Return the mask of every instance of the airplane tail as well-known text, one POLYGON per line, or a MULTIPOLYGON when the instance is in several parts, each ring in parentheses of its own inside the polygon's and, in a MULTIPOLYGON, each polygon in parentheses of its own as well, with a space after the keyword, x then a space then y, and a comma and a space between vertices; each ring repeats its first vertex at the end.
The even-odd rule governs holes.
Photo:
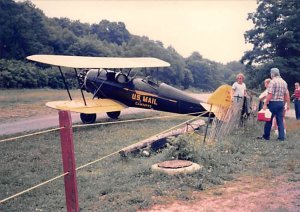
POLYGON ((201 103, 202 106, 208 111, 212 112, 219 120, 226 121, 228 114, 227 115, 228 110, 232 104, 232 100, 231 93, 232 87, 228 85, 223 85, 221 86, 215 90, 215 92, 211 94, 207 101, 207 103, 201 103))
POLYGON ((209 104, 218 106, 227 108, 231 106, 232 102, 231 92, 232 88, 231 86, 227 85, 222 85, 208 98, 207 103, 209 104))

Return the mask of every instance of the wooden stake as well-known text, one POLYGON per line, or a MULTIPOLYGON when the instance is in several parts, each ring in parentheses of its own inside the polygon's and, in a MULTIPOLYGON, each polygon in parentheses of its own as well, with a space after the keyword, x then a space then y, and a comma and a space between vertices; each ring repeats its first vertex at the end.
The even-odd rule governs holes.
POLYGON ((76 170, 75 155, 74 150, 73 137, 72 122, 71 115, 70 111, 59 111, 59 123, 62 128, 60 131, 61 143, 62 158, 63 164, 63 169, 64 173, 68 172, 68 175, 64 176, 65 191, 67 210, 69 212, 79 212, 78 193, 77 187, 76 170))
POLYGON ((205 132, 204 139, 203 143, 205 143, 206 138, 208 129, 208 126, 210 121, 212 108, 212 106, 211 104, 208 118, 208 120, 205 132))

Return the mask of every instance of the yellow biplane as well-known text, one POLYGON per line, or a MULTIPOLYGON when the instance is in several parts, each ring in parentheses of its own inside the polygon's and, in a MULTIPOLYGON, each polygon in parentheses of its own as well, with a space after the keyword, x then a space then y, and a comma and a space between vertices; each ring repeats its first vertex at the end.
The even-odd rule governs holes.
POLYGON ((94 123, 96 119, 96 113, 101 113, 105 112, 111 118, 116 119, 119 117, 121 110, 127 107, 135 107, 163 111, 183 114, 192 113, 196 115, 210 110, 214 116, 221 117, 218 113, 220 107, 228 107, 231 103, 231 86, 223 85, 214 92, 208 100, 207 103, 201 102, 182 91, 164 83, 159 83, 149 79, 130 76, 131 71, 135 69, 162 68, 170 66, 168 62, 155 58, 149 57, 121 58, 103 57, 68 56, 59 55, 34 55, 26 57, 28 60, 51 65, 58 66, 70 100, 62 101, 47 102, 46 106, 59 110, 66 110, 80 113, 80 116, 83 123, 94 123), (73 68, 76 77, 78 81, 82 97, 82 99, 73 99, 70 94, 69 89, 64 77, 61 67, 66 67, 73 68), (85 92, 92 94, 90 99, 85 96, 85 92))

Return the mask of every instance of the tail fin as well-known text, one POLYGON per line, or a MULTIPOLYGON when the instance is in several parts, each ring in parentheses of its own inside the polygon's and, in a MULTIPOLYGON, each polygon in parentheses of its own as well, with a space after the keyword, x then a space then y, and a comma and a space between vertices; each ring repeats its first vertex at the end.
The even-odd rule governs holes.
POLYGON ((228 85, 222 85, 208 98, 207 103, 213 105, 221 107, 225 107, 226 108, 230 107, 232 103, 232 99, 231 94, 232 87, 228 85))
POLYGON ((232 104, 232 100, 231 93, 232 87, 228 85, 221 85, 214 93, 213 92, 209 98, 208 97, 207 103, 201 103, 202 106, 208 111, 212 112, 219 120, 226 121, 227 118, 226 115, 229 108, 232 104))

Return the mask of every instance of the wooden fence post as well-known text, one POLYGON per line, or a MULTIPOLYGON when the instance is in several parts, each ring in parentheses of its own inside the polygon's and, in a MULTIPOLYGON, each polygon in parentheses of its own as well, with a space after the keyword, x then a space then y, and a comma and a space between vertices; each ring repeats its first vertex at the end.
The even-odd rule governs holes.
POLYGON ((72 122, 71 115, 70 111, 59 111, 59 122, 61 129, 60 131, 61 145, 63 168, 64 173, 68 172, 68 174, 64 176, 65 191, 67 211, 70 212, 79 212, 78 193, 77 187, 76 170, 75 158, 73 138, 72 122))

